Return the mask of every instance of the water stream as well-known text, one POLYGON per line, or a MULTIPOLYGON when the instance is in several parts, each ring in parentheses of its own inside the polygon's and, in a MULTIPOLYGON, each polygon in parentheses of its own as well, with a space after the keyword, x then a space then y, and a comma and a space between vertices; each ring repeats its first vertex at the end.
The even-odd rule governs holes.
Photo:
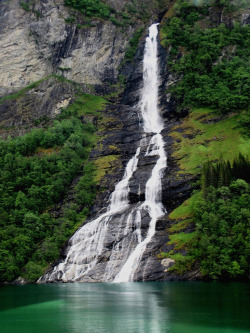
POLYGON ((54 267, 53 271, 40 278, 38 282, 59 281, 110 281, 119 282, 134 281, 135 274, 139 266, 143 253, 155 234, 155 228, 157 220, 166 213, 161 201, 162 179, 163 172, 166 167, 167 159, 164 149, 164 142, 161 132, 163 128, 163 124, 158 107, 158 89, 159 83, 157 49, 158 24, 152 24, 149 29, 149 35, 146 40, 143 62, 143 86, 140 101, 138 106, 144 134, 135 154, 127 164, 123 178, 116 186, 111 196, 107 211, 96 219, 91 221, 79 229, 70 240, 68 252, 65 261, 54 267), (145 184, 145 201, 136 205, 131 205, 128 200, 129 192, 129 183, 137 169, 139 159, 152 155, 156 161, 149 178, 145 184), (142 217, 146 213, 149 218, 148 228, 146 234, 142 232, 142 217))
POLYGON ((144 209, 148 211, 151 219, 146 237, 145 239, 138 239, 138 244, 128 258, 121 270, 115 278, 113 282, 120 282, 133 281, 134 275, 147 245, 151 240, 155 232, 155 227, 157 219, 166 213, 161 201, 161 183, 162 173, 166 166, 166 155, 164 149, 164 142, 160 133, 163 128, 163 123, 158 110, 158 89, 159 83, 157 57, 157 37, 158 33, 157 24, 153 24, 149 29, 149 35, 146 40, 145 50, 143 62, 143 81, 144 81, 140 104, 143 123, 144 131, 150 133, 156 133, 152 137, 147 150, 146 155, 157 155, 158 158, 151 175, 146 184, 145 200, 138 209, 140 211, 144 209))

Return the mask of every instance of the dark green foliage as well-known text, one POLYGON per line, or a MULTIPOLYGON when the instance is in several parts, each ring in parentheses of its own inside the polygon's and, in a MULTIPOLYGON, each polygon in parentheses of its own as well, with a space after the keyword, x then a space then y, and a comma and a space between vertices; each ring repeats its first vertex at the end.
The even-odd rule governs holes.
POLYGON ((201 268, 203 275, 215 279, 225 279, 246 278, 249 274, 250 246, 250 217, 249 208, 250 200, 249 185, 242 179, 235 180, 228 186, 222 186, 217 188, 210 186, 207 190, 207 194, 206 199, 202 198, 196 202, 194 212, 195 214, 194 219, 196 224, 197 234, 197 240, 190 252, 200 263, 201 268))
POLYGON ((20 3, 20 7, 21 6, 23 10, 27 11, 27 12, 31 10, 29 6, 29 3, 27 3, 23 1, 21 1, 20 3))
POLYGON ((43 16, 42 15, 39 11, 33 9, 34 1, 30 1, 26 2, 25 1, 21 1, 20 4, 21 8, 27 12, 33 12, 36 16, 37 20, 38 19, 43 16))
POLYGON ((110 18, 111 13, 115 11, 109 6, 104 3, 100 0, 65 0, 64 2, 66 6, 73 7, 73 8, 78 10, 84 15, 90 17, 97 17, 106 19, 110 18))
POLYGON ((197 21, 204 19, 208 12, 208 6, 198 7, 189 5, 187 2, 182 0, 177 3, 179 7, 176 12, 175 16, 164 24, 162 28, 162 44, 167 47, 171 46, 169 61, 172 70, 182 76, 181 80, 170 88, 171 92, 178 98, 181 103, 182 107, 206 107, 218 109, 224 113, 236 110, 248 109, 249 105, 250 77, 250 71, 248 62, 250 51, 250 45, 249 41, 250 25, 243 26, 239 23, 235 23, 233 28, 229 29, 223 24, 217 27, 202 29, 197 21), (182 51, 183 57, 179 56, 182 51))
POLYGON ((239 122, 239 125, 240 123, 242 133, 247 136, 250 137, 250 114, 248 113, 243 115, 242 116, 239 122))
MULTIPOLYGON (((77 28, 82 28, 87 26, 91 26, 91 18, 97 18, 105 20, 110 20, 114 25, 123 27, 132 24, 137 23, 138 20, 142 20, 144 22, 148 20, 150 16, 146 5, 141 5, 139 10, 136 9, 136 4, 127 4, 122 8, 122 12, 118 12, 112 7, 105 3, 105 1, 99 0, 64 0, 64 5, 73 8, 80 12, 83 16, 84 21, 84 25, 82 21, 77 24, 77 28)), ((69 17, 64 20, 68 23, 73 23, 77 20, 74 18, 69 17)))
POLYGON ((74 17, 67 17, 69 18, 65 18, 65 22, 68 23, 75 23, 76 22, 76 18, 74 17))
POLYGON ((126 51, 125 56, 125 60, 127 61, 131 61, 134 57, 136 53, 139 41, 141 37, 143 32, 143 28, 140 28, 135 32, 133 36, 129 41, 129 46, 127 50, 126 51))
POLYGON ((213 163, 210 161, 206 162, 203 166, 201 176, 201 183, 202 191, 205 196, 210 185, 216 188, 223 186, 229 186, 232 180, 236 180, 236 179, 240 178, 246 181, 246 182, 250 182, 250 176, 249 172, 250 168, 250 163, 248 158, 245 158, 240 152, 239 157, 233 160, 232 166, 229 161, 225 161, 221 160, 217 163, 213 163))
POLYGON ((91 163, 85 165, 83 175, 78 183, 76 187, 76 192, 77 192, 76 196, 76 200, 77 204, 82 205, 80 206, 90 207, 91 203, 92 203, 95 196, 95 192, 93 190, 95 183, 92 176, 91 178, 90 175, 93 175, 95 170, 94 165, 91 163))
POLYGON ((68 119, 64 119, 60 122, 55 120, 52 127, 46 130, 38 129, 32 131, 24 136, 6 141, 0 141, 0 251, 0 281, 10 281, 23 273, 28 279, 33 280, 39 276, 45 267, 59 256, 59 249, 71 235, 76 225, 87 212, 86 208, 81 216, 75 211, 81 211, 83 207, 90 207, 95 194, 95 188, 93 182, 93 167, 86 165, 84 169, 84 174, 78 185, 77 199, 77 205, 72 205, 67 208, 60 219, 53 219, 53 208, 63 200, 73 179, 81 169, 83 161, 88 155, 88 150, 91 145, 94 128, 93 124, 89 123, 83 124, 79 119, 72 117, 68 119), (28 265, 27 261, 32 258, 28 265))

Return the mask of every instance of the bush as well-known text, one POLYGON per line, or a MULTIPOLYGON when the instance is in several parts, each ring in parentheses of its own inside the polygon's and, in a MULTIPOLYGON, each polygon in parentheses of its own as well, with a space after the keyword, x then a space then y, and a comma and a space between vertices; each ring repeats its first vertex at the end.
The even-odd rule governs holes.
POLYGON ((249 222, 250 224, 250 214, 248 209, 250 200, 249 186, 242 178, 232 182, 229 187, 223 186, 216 189, 211 185, 207 190, 207 194, 205 199, 200 199, 195 206, 195 215, 194 219, 196 224, 197 234, 197 240, 190 252, 200 263, 203 275, 215 279, 230 279, 246 277, 249 275, 249 265, 250 255, 249 251, 250 233, 249 222))
POLYGON ((166 47, 171 46, 169 57, 169 65, 173 71, 179 74, 181 78, 177 83, 171 86, 170 92, 177 97, 182 107, 207 107, 217 109, 224 113, 241 110, 249 108, 250 72, 248 64, 248 59, 250 50, 248 40, 250 25, 243 26, 239 23, 235 23, 233 28, 229 29, 223 24, 215 28, 200 29, 200 26, 196 22, 203 19, 209 6, 198 7, 190 5, 187 1, 182 1, 178 0, 177 5, 176 15, 165 23, 161 28, 162 44, 166 47), (236 50, 230 55, 230 50, 232 46, 236 46, 236 50))
POLYGON ((81 169, 84 160, 88 155, 89 148, 92 144, 95 128, 91 122, 83 124, 79 119, 72 117, 59 121, 55 121, 52 127, 46 130, 36 129, 21 137, 0 142, 0 225, 1 229, 0 236, 0 281, 11 281, 22 273, 28 280, 33 281, 42 274, 42 267, 59 257, 59 249, 71 234, 75 226, 79 221, 79 217, 76 211, 91 205, 95 196, 95 189, 93 181, 93 168, 86 166, 84 170, 84 175, 76 189, 76 199, 80 205, 74 207, 70 210, 65 210, 66 219, 60 221, 60 227, 56 225, 59 223, 47 212, 63 201, 72 181, 81 169))
POLYGON ((35 262, 31 261, 27 263, 24 268, 24 272, 26 279, 30 282, 36 281, 43 273, 44 267, 43 267, 35 262))
POLYGON ((83 14, 90 17, 98 17, 106 19, 109 18, 110 15, 113 10, 113 9, 104 3, 100 0, 65 0, 64 3, 67 6, 72 7, 78 10, 83 14))

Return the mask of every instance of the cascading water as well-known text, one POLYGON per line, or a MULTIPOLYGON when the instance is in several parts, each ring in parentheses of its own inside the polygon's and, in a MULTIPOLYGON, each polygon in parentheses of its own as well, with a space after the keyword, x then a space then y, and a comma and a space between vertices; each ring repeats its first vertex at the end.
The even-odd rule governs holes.
POLYGON ((138 207, 138 211, 147 210, 151 219, 149 225, 148 231, 145 239, 138 241, 138 244, 130 255, 119 273, 115 277, 114 282, 118 282, 133 281, 134 275, 147 245, 151 240, 155 232, 155 227, 157 219, 164 215, 166 212, 161 202, 161 183, 162 173, 166 167, 166 155, 164 149, 164 142, 160 133, 163 128, 163 123, 158 110, 158 75, 157 52, 157 37, 158 33, 157 24, 153 24, 149 30, 149 36, 147 37, 143 62, 143 78, 144 82, 140 104, 143 123, 144 131, 150 133, 157 133, 153 135, 148 147, 152 146, 151 151, 147 150, 146 155, 158 155, 159 157, 146 184, 145 198, 145 202, 138 207))
POLYGON ((136 153, 130 160, 127 165, 123 179, 116 185, 115 190, 112 194, 109 206, 106 213, 103 214, 96 219, 88 223, 78 230, 69 241, 70 247, 66 258, 64 262, 55 267, 51 273, 46 274, 39 279, 38 282, 44 282, 57 280, 68 281, 74 281, 78 280, 84 276, 97 264, 98 258, 103 253, 104 244, 110 218, 118 212, 122 211, 128 204, 128 183, 131 176, 136 169, 138 161, 138 157, 140 150, 140 146, 136 152, 136 153))
POLYGON ((111 281, 118 282, 134 280, 135 273, 139 266, 144 252, 155 233, 155 228, 157 220, 166 213, 161 201, 161 180, 163 172, 166 167, 166 157, 163 138, 161 134, 163 123, 159 113, 158 104, 158 89, 159 85, 157 51, 157 37, 158 33, 157 24, 153 24, 149 29, 149 35, 146 40, 143 64, 143 87, 139 107, 145 133, 152 134, 150 141, 142 139, 136 153, 127 164, 123 178, 116 186, 111 196, 109 205, 106 212, 79 229, 70 240, 68 252, 65 261, 54 267, 53 271, 46 274, 40 278, 38 282, 61 281, 111 281), (154 155, 157 159, 150 176, 145 185, 145 202, 134 205, 130 204, 128 199, 130 182, 137 170, 139 159, 154 155), (143 236, 142 227, 142 217, 146 213, 149 217, 149 222, 147 233, 143 236))

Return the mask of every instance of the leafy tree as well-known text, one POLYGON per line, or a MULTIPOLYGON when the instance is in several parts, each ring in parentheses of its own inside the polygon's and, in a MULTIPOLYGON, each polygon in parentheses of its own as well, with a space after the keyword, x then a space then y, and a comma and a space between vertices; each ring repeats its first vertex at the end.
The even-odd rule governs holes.
POLYGON ((206 198, 202 198, 196 203, 194 211, 195 215, 194 217, 198 234, 197 240, 191 252, 200 263, 203 275, 215 279, 227 279, 247 277, 249 275, 250 245, 250 214, 248 209, 250 202, 250 197, 249 186, 243 179, 237 179, 228 186, 221 186, 216 189, 212 186, 208 187, 206 198))
MULTIPOLYGON (((247 109, 249 108, 250 72, 248 61, 250 50, 249 37, 250 25, 243 26, 238 22, 235 23, 233 28, 231 29, 222 24, 215 28, 211 28, 201 29, 197 21, 204 20, 210 5, 199 6, 201 7, 193 6, 190 2, 178 0, 175 10, 175 15, 170 19, 165 22, 161 28, 161 34, 163 46, 170 48, 169 53, 168 62, 173 71, 180 75, 180 79, 170 87, 170 91, 179 100, 181 107, 208 107, 220 110, 223 113, 247 109), (226 52, 227 48, 231 48, 234 44, 235 51, 231 56, 226 52)), ((224 1, 219 4, 222 7, 228 8, 228 2, 224 1)))
POLYGON ((28 279, 32 280, 40 274, 47 264, 59 256, 59 249, 71 234, 75 224, 79 223, 79 217, 76 211, 80 211, 90 206, 95 195, 95 188, 93 180, 93 167, 84 167, 84 175, 80 181, 81 185, 77 187, 75 196, 79 204, 65 211, 66 218, 58 221, 51 216, 50 210, 63 200, 73 180, 81 169, 84 161, 88 155, 89 148, 92 143, 92 138, 95 128, 91 123, 82 124, 78 118, 73 117, 59 121, 55 121, 52 127, 45 130, 36 129, 21 137, 12 139, 10 138, 6 141, 0 141, 0 221, 0 281, 11 281, 22 273, 27 275, 28 279))

